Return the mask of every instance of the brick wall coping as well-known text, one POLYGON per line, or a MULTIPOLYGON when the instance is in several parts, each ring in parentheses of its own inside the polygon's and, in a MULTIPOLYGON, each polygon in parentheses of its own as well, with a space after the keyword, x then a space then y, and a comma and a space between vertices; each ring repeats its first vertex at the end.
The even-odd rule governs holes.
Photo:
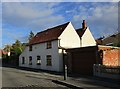
POLYGON ((111 48, 120 49, 120 47, 111 46, 99 45, 98 46, 98 47, 102 47, 111 48))

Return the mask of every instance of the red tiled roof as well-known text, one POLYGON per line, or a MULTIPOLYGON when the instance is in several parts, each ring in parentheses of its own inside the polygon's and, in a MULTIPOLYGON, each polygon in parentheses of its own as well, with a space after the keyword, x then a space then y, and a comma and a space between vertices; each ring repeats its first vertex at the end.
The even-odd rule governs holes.
POLYGON ((51 28, 50 28, 44 31, 37 33, 30 41, 28 45, 32 45, 35 44, 49 41, 58 39, 58 38, 65 29, 69 23, 68 21, 67 23, 51 28))
POLYGON ((102 40, 101 39, 97 39, 95 40, 98 45, 102 45, 102 40))
POLYGON ((80 37, 82 37, 86 29, 80 28, 78 29, 76 29, 76 31, 80 37))
POLYGON ((103 39, 103 45, 110 44, 108 43, 113 43, 113 44, 117 42, 120 42, 120 38, 119 40, 120 36, 120 32, 116 33, 103 39))

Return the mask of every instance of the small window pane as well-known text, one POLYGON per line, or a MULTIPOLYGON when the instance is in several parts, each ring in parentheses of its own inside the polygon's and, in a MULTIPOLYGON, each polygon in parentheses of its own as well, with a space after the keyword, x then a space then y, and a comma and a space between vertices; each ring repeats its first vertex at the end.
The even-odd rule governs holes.
POLYGON ((50 40, 48 43, 47 41, 47 49, 52 48, 52 44, 50 40))
POLYGON ((29 46, 29 51, 32 51, 32 45, 29 46))

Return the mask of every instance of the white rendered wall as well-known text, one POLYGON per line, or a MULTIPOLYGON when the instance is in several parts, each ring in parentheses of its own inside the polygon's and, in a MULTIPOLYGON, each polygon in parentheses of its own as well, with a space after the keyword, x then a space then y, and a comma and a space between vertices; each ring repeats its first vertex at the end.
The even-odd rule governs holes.
POLYGON ((96 42, 93 36, 88 27, 87 28, 85 32, 82 37, 82 47, 91 46, 95 46, 96 44, 96 42))
POLYGON ((80 47, 80 39, 77 33, 71 23, 71 21, 63 32, 59 37, 60 41, 60 46, 66 48, 73 48, 80 47))
POLYGON ((50 49, 46 49, 46 43, 42 43, 34 45, 33 46, 32 52, 31 50, 30 52, 28 47, 26 47, 26 48, 22 54, 20 55, 19 60, 19 66, 27 67, 41 69, 47 70, 58 71, 62 71, 60 67, 61 67, 61 63, 59 62, 61 62, 61 58, 58 57, 60 57, 58 51, 59 51, 58 48, 58 40, 54 40, 56 41, 52 41, 52 48, 50 49), (46 60, 46 55, 51 55, 52 57, 52 66, 47 66, 46 63, 47 63, 46 60), (37 65, 36 62, 37 64, 37 57, 38 55, 41 56, 41 65, 37 65), (29 56, 32 56, 32 65, 29 65, 29 56), (22 64, 22 57, 25 57, 25 64, 22 64))

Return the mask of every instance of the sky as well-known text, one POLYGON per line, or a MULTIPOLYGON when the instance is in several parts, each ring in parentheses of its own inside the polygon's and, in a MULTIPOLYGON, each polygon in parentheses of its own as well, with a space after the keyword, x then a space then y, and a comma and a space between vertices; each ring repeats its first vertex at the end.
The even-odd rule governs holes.
POLYGON ((0 33, 2 33, 1 37, 2 35, 2 45, 0 45, 0 47, 4 47, 4 45, 14 43, 17 39, 21 41, 22 42, 27 42, 28 34, 29 36, 30 31, 33 31, 36 35, 36 33, 58 25, 63 24, 67 22, 72 22, 73 25, 75 29, 80 28, 81 28, 83 19, 84 20, 86 20, 87 25, 92 33, 95 39, 104 36, 108 36, 118 31, 118 3, 116 2, 2 2, 2 5, 0 2, 0 7, 2 7, 2 10, 0 10, 0 16, 2 13, 2 22, 2 30, 0 30, 0 33))

